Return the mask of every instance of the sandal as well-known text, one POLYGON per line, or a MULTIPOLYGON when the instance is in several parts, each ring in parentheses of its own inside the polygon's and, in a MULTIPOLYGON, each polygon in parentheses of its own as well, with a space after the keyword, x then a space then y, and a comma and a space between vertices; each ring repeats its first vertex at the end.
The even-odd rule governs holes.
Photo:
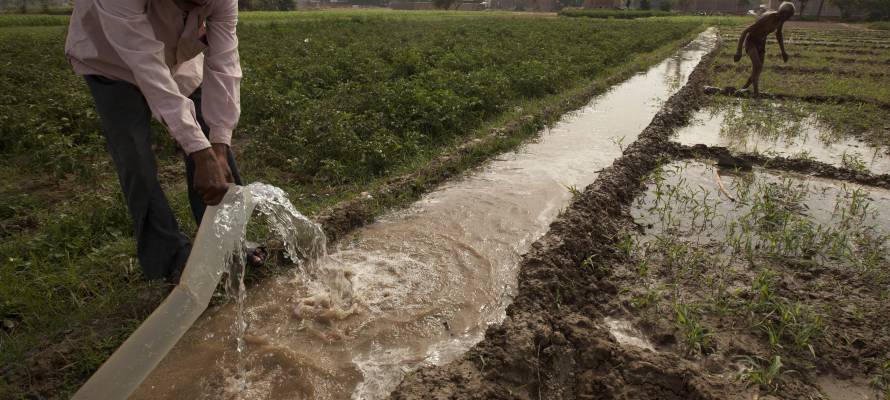
POLYGON ((260 267, 264 265, 268 257, 268 253, 265 247, 256 243, 250 242, 245 242, 245 265, 252 267, 260 267))

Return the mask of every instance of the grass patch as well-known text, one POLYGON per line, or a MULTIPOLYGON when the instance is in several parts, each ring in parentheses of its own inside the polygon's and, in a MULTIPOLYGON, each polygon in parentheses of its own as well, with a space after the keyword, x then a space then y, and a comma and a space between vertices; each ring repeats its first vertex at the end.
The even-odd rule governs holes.
POLYGON ((7 14, 9 15, 0 14, 0 27, 42 26, 67 26, 69 19, 67 15, 26 14, 7 14))
POLYGON ((880 21, 878 22, 873 22, 866 25, 869 29, 888 31, 890 31, 890 21, 880 21))

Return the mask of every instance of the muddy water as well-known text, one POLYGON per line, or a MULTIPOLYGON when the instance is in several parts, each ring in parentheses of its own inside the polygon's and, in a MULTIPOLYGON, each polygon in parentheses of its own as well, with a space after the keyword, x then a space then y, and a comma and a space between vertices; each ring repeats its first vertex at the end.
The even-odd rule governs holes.
POLYGON ((134 398, 355 399, 385 398, 404 376, 421 365, 447 363, 481 339, 486 327, 503 319, 504 311, 515 291, 518 259, 571 199, 570 187, 584 188, 642 131, 666 99, 680 87, 703 55, 714 45, 714 33, 710 30, 663 62, 617 86, 542 134, 540 140, 501 157, 462 179, 442 186, 405 210, 391 213, 344 240, 320 269, 319 275, 340 274, 352 283, 347 295, 332 296, 322 280, 293 275, 271 280, 251 289, 245 306, 248 327, 242 364, 246 387, 236 384, 236 356, 232 327, 235 314, 230 306, 208 312, 146 381, 134 398))
POLYGON ((876 148, 854 138, 839 137, 827 127, 822 126, 813 118, 806 118, 800 121, 790 121, 777 118, 769 121, 745 121, 743 113, 736 110, 702 110, 696 114, 692 123, 676 132, 676 140, 685 145, 703 144, 711 146, 724 146, 735 152, 754 152, 779 155, 786 157, 807 157, 837 166, 842 166, 846 163, 859 163, 874 174, 890 173, 890 156, 887 149, 876 148))

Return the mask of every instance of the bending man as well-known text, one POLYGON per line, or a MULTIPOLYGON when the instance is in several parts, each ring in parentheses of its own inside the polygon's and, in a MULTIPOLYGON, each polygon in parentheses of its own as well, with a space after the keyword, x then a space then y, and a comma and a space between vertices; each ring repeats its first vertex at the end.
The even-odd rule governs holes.
POLYGON ((734 61, 739 62, 742 56, 742 48, 743 44, 748 55, 752 62, 752 73, 741 90, 746 90, 753 84, 753 94, 759 95, 759 80, 765 59, 767 37, 775 30, 783 61, 787 62, 789 57, 785 50, 782 30, 784 23, 794 15, 796 10, 793 4, 789 2, 783 2, 780 6, 778 11, 770 11, 763 14, 757 21, 742 32, 739 39, 734 61))
POLYGON ((193 217, 200 224, 206 205, 218 205, 231 183, 241 184, 241 180, 230 147, 232 133, 240 116, 240 89, 241 71, 236 36, 237 0, 76 0, 65 46, 66 54, 75 72, 84 77, 94 99, 108 148, 117 171, 134 227, 137 244, 137 256, 144 273, 150 279, 166 278, 176 282, 191 250, 190 240, 182 233, 159 183, 150 129, 150 121, 153 115, 165 126, 184 152, 190 205, 193 217))

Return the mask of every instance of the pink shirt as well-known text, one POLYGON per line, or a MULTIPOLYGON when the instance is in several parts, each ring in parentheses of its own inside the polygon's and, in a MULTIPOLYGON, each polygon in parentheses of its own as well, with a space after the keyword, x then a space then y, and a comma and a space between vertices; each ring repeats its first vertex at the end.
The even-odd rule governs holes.
POLYGON ((240 81, 242 76, 237 46, 237 0, 208 0, 206 4, 185 13, 171 0, 76 0, 65 46, 66 54, 76 73, 82 75, 95 74, 132 83, 139 87, 153 113, 167 128, 187 154, 210 147, 210 142, 229 144, 240 114, 240 81), (209 142, 197 122, 194 104, 188 97, 198 86, 202 86, 202 113, 210 129, 209 142))

